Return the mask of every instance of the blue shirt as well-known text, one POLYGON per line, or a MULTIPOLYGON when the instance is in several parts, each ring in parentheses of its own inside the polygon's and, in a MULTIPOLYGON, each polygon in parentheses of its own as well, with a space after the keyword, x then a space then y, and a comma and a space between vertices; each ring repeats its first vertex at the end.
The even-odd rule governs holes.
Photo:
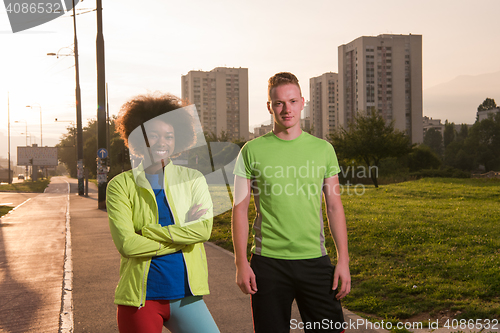
MULTIPOLYGON (((146 300, 169 300, 182 298, 192 295, 189 287, 187 273, 183 256, 181 250, 172 254, 165 255, 152 258, 147 281, 147 285, 146 300)), ((166 226, 174 224, 174 220, 166 198, 163 186, 163 178, 158 174, 146 174, 146 177, 150 183, 155 193, 159 216, 159 225, 166 226)))

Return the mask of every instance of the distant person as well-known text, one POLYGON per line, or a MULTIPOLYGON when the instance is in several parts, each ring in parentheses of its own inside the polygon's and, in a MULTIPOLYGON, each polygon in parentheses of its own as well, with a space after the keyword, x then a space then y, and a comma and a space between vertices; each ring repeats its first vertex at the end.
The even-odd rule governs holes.
POLYGON ((238 157, 235 169, 235 200, 233 208, 233 236, 236 270, 236 281, 243 293, 251 295, 254 329, 256 333, 276 333, 289 332, 291 327, 291 307, 293 300, 297 302, 305 332, 342 332, 343 316, 340 300, 350 292, 351 280, 349 269, 348 242, 345 217, 340 197, 338 175, 340 168, 332 145, 301 130, 300 117, 304 102, 297 78, 291 73, 281 72, 269 78, 267 109, 274 119, 274 126, 272 131, 245 144, 238 157), (325 247, 324 225, 322 210, 322 193, 324 197, 329 226, 337 248, 337 266, 332 266, 325 247), (248 223, 248 213, 251 191, 254 197, 256 213, 253 229, 252 257, 249 264, 247 257, 248 223))
POLYGON ((172 95, 151 94, 135 97, 122 106, 117 123, 118 131, 133 155, 141 157, 142 161, 139 166, 116 176, 108 183, 106 201, 112 238, 121 256, 120 277, 115 294, 115 302, 118 306, 117 313, 118 328, 121 333, 161 333, 163 325, 173 333, 219 333, 218 329, 201 296, 209 293, 206 255, 203 243, 210 238, 213 219, 213 206, 206 181, 202 174, 195 170, 173 164, 171 158, 192 146, 195 140, 193 117, 183 107, 182 100, 172 95))

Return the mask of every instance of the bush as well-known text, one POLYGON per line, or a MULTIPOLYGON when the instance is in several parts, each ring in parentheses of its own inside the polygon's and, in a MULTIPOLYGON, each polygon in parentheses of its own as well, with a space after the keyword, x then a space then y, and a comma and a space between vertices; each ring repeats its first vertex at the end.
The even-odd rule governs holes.
POLYGON ((448 167, 444 169, 425 169, 415 172, 410 173, 410 176, 417 178, 415 179, 426 178, 431 178, 435 177, 444 178, 470 178, 472 173, 465 171, 450 167, 448 167))
POLYGON ((408 164, 410 172, 415 172, 420 170, 431 169, 438 169, 441 165, 441 161, 437 154, 428 147, 424 145, 420 145, 413 148, 412 152, 408 156, 408 164))

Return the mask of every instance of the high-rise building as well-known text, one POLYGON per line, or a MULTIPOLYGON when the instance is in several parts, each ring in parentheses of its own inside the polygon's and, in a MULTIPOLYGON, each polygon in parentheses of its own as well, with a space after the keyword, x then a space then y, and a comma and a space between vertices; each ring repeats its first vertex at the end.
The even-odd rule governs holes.
POLYGON ((422 35, 394 35, 384 34, 374 37, 360 37, 347 44, 338 47, 339 73, 339 122, 345 127, 355 117, 358 112, 368 112, 375 109, 388 121, 394 121, 395 128, 408 132, 413 143, 419 143, 423 141, 422 118, 423 114, 422 107, 422 35))
POLYGON ((218 67, 208 72, 202 71, 191 71, 187 74, 182 76, 181 81, 182 98, 187 99, 190 103, 195 104, 204 132, 213 133, 219 136, 223 131, 227 134, 229 138, 236 139, 242 138, 248 141, 249 131, 249 108, 248 85, 248 68, 232 68, 218 67))
POLYGON ((330 72, 310 79, 310 102, 309 106, 310 118, 310 125, 312 129, 312 134, 323 139, 338 126, 339 122, 338 105, 338 96, 339 92, 338 83, 338 74, 330 72))

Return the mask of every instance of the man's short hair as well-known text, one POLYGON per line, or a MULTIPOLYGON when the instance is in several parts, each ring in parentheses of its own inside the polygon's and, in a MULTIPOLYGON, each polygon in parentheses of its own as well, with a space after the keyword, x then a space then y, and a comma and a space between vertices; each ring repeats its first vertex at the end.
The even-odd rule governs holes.
POLYGON ((270 102, 271 98, 271 90, 281 85, 292 84, 296 85, 299 89, 300 93, 301 93, 299 82, 296 76, 293 74, 289 72, 281 72, 272 76, 268 81, 268 99, 270 102))

